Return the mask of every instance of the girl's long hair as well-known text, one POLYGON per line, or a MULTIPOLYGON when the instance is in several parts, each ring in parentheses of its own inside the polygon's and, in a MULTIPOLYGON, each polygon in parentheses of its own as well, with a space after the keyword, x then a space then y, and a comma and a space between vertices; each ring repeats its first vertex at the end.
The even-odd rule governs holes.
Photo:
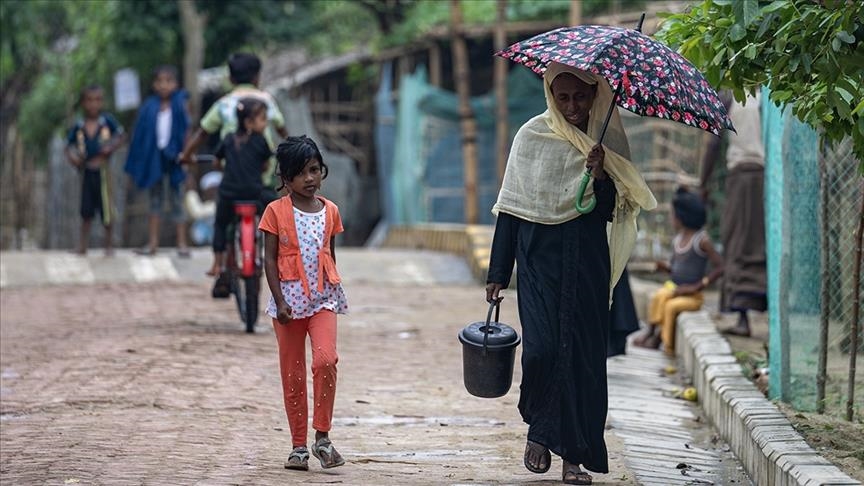
POLYGON ((283 142, 278 145, 276 153, 278 174, 276 175, 281 178, 282 184, 277 191, 282 189, 295 177, 302 172, 307 163, 311 160, 316 160, 320 163, 322 172, 322 179, 326 179, 329 170, 316 143, 310 138, 305 135, 297 137, 287 137, 283 142))
POLYGON ((235 134, 235 138, 238 142, 243 143, 247 140, 250 134, 245 125, 245 121, 253 118, 257 116, 261 113, 266 113, 267 105, 259 99, 250 97, 246 97, 239 100, 236 107, 237 126, 235 134))

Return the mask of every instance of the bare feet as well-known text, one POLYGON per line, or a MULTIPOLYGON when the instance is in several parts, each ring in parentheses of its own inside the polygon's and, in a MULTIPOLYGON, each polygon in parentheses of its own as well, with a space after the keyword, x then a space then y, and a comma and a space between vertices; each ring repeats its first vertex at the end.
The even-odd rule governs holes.
POLYGON ((214 262, 210 269, 206 272, 206 275, 213 277, 218 276, 221 274, 221 269, 218 263, 214 262))
POLYGON ((637 346, 641 346, 650 338, 654 335, 654 329, 652 325, 645 331, 637 336, 633 340, 633 344, 637 346))
POLYGON ((749 337, 751 333, 748 316, 746 312, 740 312, 738 321, 736 325, 732 328, 728 328, 722 331, 723 334, 739 336, 744 337, 749 337))
POLYGON ((660 337, 654 335, 650 335, 647 339, 640 343, 636 343, 634 340, 634 345, 644 348, 653 349, 658 349, 661 343, 660 337))

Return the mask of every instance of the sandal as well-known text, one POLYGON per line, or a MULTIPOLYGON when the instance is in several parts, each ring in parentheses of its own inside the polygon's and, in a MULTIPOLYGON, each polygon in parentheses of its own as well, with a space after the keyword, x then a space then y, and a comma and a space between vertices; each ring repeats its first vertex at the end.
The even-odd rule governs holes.
POLYGON ((328 437, 321 437, 315 444, 312 449, 313 456, 319 460, 323 469, 327 469, 337 467, 345 464, 345 461, 340 454, 336 451, 328 437))
POLYGON ((309 451, 305 446, 298 446, 293 449, 284 465, 285 469, 308 471, 309 467, 308 465, 309 451))
POLYGON ((145 247, 141 248, 137 248, 132 251, 137 255, 142 256, 155 256, 157 252, 158 251, 154 248, 150 247, 145 247))
POLYGON ((212 297, 222 299, 229 297, 231 292, 231 284, 229 275, 226 271, 219 274, 211 293, 212 297))
POLYGON ((582 471, 579 467, 565 461, 562 476, 562 480, 565 484, 578 485, 593 485, 593 477, 585 471, 582 471))
POLYGON ((547 472, 551 466, 551 454, 548 448, 538 443, 528 440, 526 446, 523 461, 526 468, 533 473, 542 474, 547 472), (540 459, 537 463, 532 463, 529 456, 532 454, 540 459))

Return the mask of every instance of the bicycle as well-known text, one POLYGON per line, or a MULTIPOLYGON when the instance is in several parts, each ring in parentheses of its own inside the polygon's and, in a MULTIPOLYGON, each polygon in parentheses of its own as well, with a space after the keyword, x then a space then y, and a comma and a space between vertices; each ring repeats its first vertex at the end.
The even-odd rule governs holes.
MULTIPOLYGON (((232 293, 240 316, 247 333, 254 333, 259 313, 260 282, 263 271, 263 240, 258 229, 258 201, 234 201, 233 207, 235 219, 228 229, 225 269, 219 279, 227 278, 229 293, 225 295, 219 294, 214 286, 213 298, 228 298, 232 293)), ((199 154, 194 157, 195 162, 216 162, 215 156, 199 154)))
POLYGON ((229 231, 234 233, 233 237, 229 238, 226 250, 226 266, 225 271, 229 274, 230 288, 235 300, 241 319, 244 323, 247 333, 254 333, 259 313, 259 304, 260 284, 263 267, 263 240, 258 229, 258 201, 238 201, 234 203, 235 223, 229 231))

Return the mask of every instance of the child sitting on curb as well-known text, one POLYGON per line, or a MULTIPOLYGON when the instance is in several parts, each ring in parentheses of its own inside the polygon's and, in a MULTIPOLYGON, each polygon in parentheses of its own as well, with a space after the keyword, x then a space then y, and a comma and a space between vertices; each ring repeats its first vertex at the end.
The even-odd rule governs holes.
POLYGON ((673 252, 671 262, 657 261, 657 270, 668 272, 671 278, 652 297, 649 308, 649 327, 645 333, 634 340, 634 344, 641 347, 656 348, 662 343, 667 354, 674 354, 675 325, 678 314, 685 311, 694 311, 701 308, 704 300, 702 291, 723 273, 723 259, 714 247, 703 227, 706 221, 706 211, 700 197, 680 187, 672 201, 673 210, 672 221, 676 234, 673 240, 673 252), (709 259, 713 267, 712 272, 706 276, 705 272, 709 259), (660 335, 656 335, 657 326, 661 328, 660 335))

